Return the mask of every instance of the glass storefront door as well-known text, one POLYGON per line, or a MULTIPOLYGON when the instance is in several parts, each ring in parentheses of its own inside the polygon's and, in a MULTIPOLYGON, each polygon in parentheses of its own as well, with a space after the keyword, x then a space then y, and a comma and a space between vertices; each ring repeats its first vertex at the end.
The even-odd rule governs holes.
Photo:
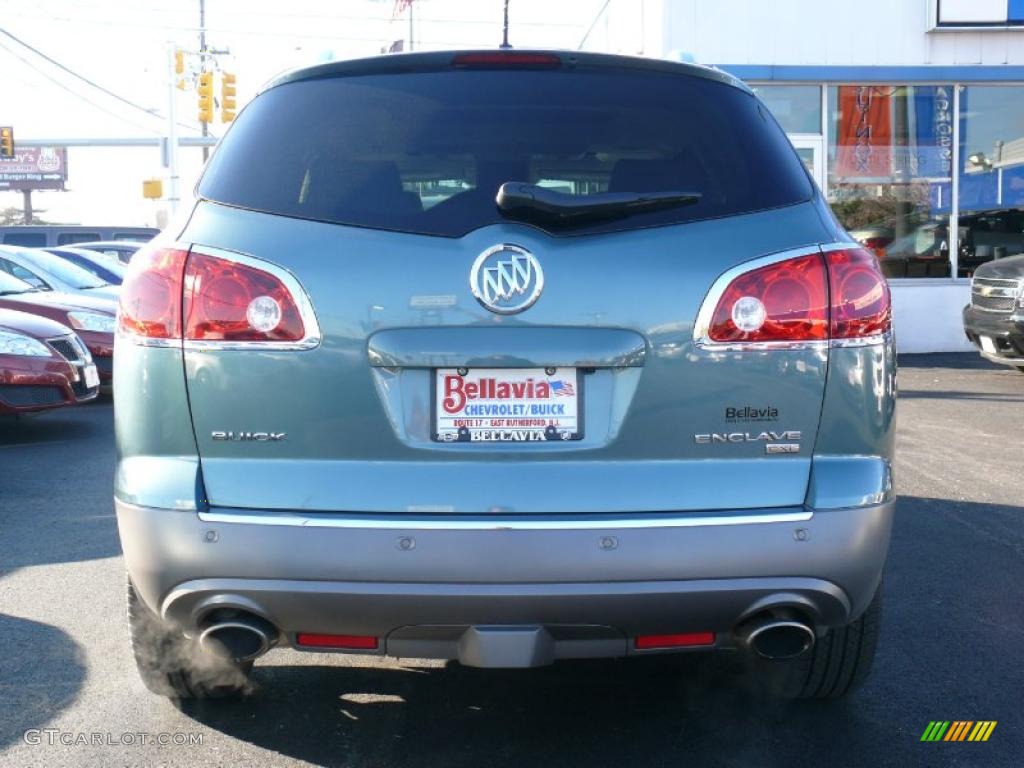
POLYGON ((824 143, 821 136, 806 136, 790 135, 789 137, 800 158, 811 174, 819 188, 824 190, 825 178, 823 161, 824 151, 824 143))

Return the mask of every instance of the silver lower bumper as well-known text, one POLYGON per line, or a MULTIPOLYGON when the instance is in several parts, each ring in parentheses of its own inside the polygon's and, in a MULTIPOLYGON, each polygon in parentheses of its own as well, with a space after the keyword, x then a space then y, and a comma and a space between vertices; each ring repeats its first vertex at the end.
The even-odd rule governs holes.
POLYGON ((820 629, 848 623, 866 607, 879 583, 889 541, 894 503, 810 513, 801 509, 710 515, 665 515, 641 517, 550 519, 510 519, 474 528, 468 520, 390 519, 386 525, 365 518, 318 516, 304 524, 282 522, 281 515, 219 510, 203 518, 195 512, 147 508, 116 502, 118 522, 128 570, 141 597, 156 610, 191 633, 214 608, 235 607, 261 615, 280 629, 283 642, 294 644, 296 632, 377 636, 383 640, 379 652, 400 656, 458 658, 479 656, 494 647, 517 647, 522 658, 558 658, 630 654, 628 639, 646 633, 719 632, 718 645, 729 645, 729 633, 739 622, 773 604, 796 607, 820 629))

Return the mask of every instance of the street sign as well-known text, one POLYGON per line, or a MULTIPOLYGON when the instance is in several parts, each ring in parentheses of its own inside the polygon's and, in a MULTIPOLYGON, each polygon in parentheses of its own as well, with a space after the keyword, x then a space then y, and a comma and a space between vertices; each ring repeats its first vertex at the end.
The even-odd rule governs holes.
POLYGON ((160 199, 163 195, 163 184, 161 179, 148 179, 142 181, 143 191, 143 197, 149 199, 160 199))
POLYGON ((29 190, 38 189, 63 190, 67 177, 67 150, 62 147, 17 147, 12 158, 0 158, 0 190, 29 190))

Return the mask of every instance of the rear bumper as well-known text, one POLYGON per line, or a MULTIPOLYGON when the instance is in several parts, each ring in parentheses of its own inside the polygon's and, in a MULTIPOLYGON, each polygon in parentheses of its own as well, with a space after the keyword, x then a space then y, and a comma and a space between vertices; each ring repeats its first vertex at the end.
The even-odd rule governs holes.
POLYGON ((379 653, 461 659, 460 644, 480 627, 529 627, 542 633, 551 657, 623 655, 630 652, 628 638, 643 634, 715 631, 718 646, 731 646, 731 632, 742 620, 772 605, 799 609, 819 630, 848 623, 865 609, 879 583, 889 543, 894 502, 811 513, 801 508, 700 516, 691 514, 608 518, 455 519, 451 518, 381 519, 309 515, 305 518, 224 511, 211 515, 136 506, 116 501, 118 524, 129 573, 144 602, 191 633, 215 608, 236 607, 262 615, 280 629, 283 644, 294 644, 296 632, 367 635, 383 638, 379 653))

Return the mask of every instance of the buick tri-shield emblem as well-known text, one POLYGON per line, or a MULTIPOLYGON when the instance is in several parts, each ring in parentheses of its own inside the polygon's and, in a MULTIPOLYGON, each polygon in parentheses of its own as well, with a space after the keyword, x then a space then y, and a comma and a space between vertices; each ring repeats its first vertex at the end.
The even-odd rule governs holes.
POLYGON ((543 272, 537 259, 527 249, 511 244, 502 244, 490 248, 479 255, 472 266, 470 281, 472 293, 482 305, 491 311, 500 314, 512 314, 525 310, 537 300, 543 289, 543 272))

